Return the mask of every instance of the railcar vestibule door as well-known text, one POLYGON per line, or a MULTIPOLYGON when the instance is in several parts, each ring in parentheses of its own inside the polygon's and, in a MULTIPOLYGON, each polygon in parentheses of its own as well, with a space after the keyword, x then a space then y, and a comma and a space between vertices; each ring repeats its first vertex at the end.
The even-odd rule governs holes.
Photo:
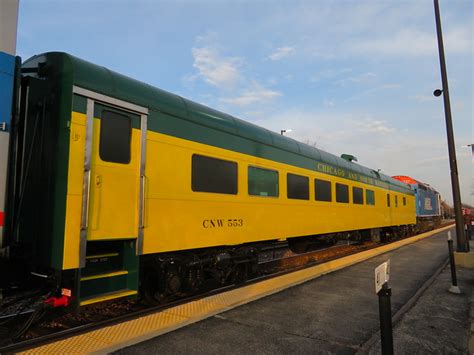
POLYGON ((89 241, 100 241, 124 239, 137 239, 137 252, 140 253, 142 242, 145 177, 144 172, 146 141, 147 110, 135 105, 75 87, 75 93, 84 94, 87 98, 86 147, 84 169, 84 186, 81 241, 81 257, 85 252, 85 244, 89 241))

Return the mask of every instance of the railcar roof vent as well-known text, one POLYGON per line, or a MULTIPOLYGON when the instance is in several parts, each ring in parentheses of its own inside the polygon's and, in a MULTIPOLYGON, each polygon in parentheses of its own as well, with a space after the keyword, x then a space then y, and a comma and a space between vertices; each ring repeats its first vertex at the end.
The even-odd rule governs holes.
POLYGON ((348 154, 343 154, 342 153, 341 158, 345 159, 345 160, 350 162, 355 161, 357 162, 358 161, 356 157, 352 155, 348 154))

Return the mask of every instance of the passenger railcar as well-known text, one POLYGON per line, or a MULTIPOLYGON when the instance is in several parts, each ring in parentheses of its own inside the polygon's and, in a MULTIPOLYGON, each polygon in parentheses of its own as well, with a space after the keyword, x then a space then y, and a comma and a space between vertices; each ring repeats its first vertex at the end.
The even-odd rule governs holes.
POLYGON ((234 282, 244 279, 256 269, 259 247, 276 241, 287 240, 292 250, 303 251, 319 240, 331 241, 340 236, 378 239, 396 233, 403 233, 416 222, 414 192, 408 185, 378 172, 320 150, 124 76, 64 53, 53 52, 36 56, 23 63, 18 109, 13 131, 7 219, 7 237, 11 254, 23 259, 29 271, 53 281, 60 297, 80 306, 115 298, 134 296, 140 291, 149 302, 157 302, 168 296, 195 291, 205 279, 212 278, 224 282, 234 282))

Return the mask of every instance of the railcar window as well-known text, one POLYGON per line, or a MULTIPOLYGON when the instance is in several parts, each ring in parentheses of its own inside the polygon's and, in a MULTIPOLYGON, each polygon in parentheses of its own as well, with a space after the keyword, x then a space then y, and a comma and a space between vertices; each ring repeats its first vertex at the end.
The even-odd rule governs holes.
POLYGON ((349 203, 349 189, 348 185, 336 183, 336 201, 342 203, 349 203))
POLYGON ((331 183, 332 182, 324 180, 316 179, 314 180, 315 186, 315 200, 320 201, 325 201, 329 202, 332 200, 331 195, 331 183))
POLYGON ((375 194, 373 190, 366 190, 366 204, 369 205, 375 205, 375 194))
POLYGON ((403 197, 403 205, 406 206, 406 197, 403 197))
POLYGON ((110 111, 104 110, 100 121, 100 129, 99 152, 100 159, 104 161, 116 163, 126 164, 130 163, 131 155, 131 120, 129 116, 110 111))
POLYGON ((353 194, 353 203, 356 204, 363 204, 363 190, 362 188, 354 187, 352 188, 353 194))
POLYGON ((248 166, 248 191, 249 195, 264 196, 276 197, 279 195, 278 172, 276 171, 254 167, 248 166))
POLYGON ((287 173, 287 197, 290 199, 296 199, 309 200, 309 179, 308 177, 287 173))
POLYGON ((398 207, 398 197, 396 194, 395 199, 395 207, 398 207))
POLYGON ((390 207, 390 194, 387 194, 387 207, 390 207))
POLYGON ((192 155, 192 190, 196 192, 206 192, 228 194, 237 194, 237 163, 209 157, 197 155, 192 155))

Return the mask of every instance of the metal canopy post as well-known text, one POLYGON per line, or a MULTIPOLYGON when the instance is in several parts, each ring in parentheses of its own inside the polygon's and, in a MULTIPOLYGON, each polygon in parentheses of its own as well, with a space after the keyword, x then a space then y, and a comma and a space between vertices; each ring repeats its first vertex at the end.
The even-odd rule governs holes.
POLYGON ((439 6, 439 0, 434 0, 434 4, 436 24, 441 74, 442 78, 442 90, 444 102, 446 127, 450 167, 451 173, 451 179, 456 226, 457 248, 457 252, 467 252, 467 244, 463 226, 463 222, 461 201, 456 156, 450 101, 448 84, 446 66, 442 33, 439 6))

